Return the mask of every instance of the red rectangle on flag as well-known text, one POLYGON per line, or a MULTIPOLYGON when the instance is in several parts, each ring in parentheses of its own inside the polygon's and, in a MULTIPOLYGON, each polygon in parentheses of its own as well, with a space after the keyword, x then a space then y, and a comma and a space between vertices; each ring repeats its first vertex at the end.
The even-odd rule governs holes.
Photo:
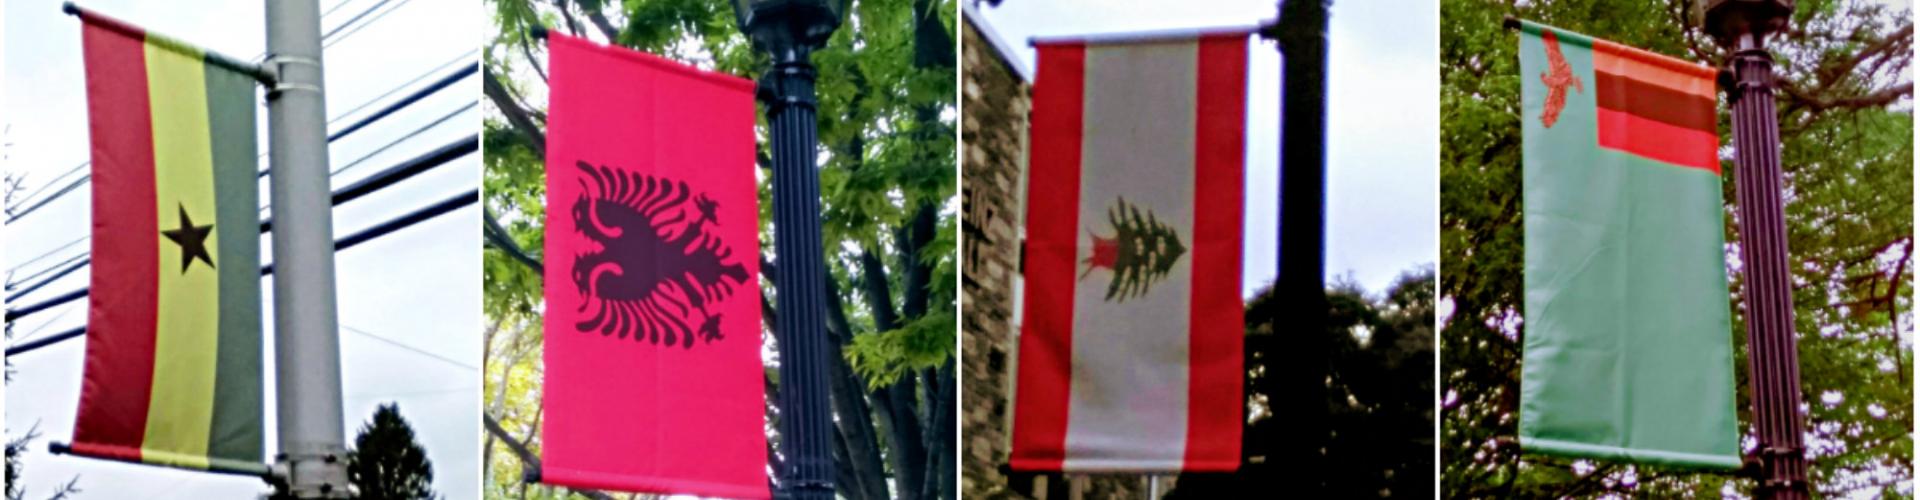
POLYGON ((544 370, 541 481, 579 488, 742 498, 768 498, 768 490, 758 257, 753 86, 749 80, 695 69, 651 55, 552 33, 549 40, 550 62, 544 286, 544 370))
POLYGON ((1096 43, 1076 41, 1040 43, 1033 107, 1024 292, 1011 467, 1016 470, 1097 472, 1230 471, 1239 468, 1243 406, 1243 305, 1240 297, 1248 34, 1238 33, 1096 43))

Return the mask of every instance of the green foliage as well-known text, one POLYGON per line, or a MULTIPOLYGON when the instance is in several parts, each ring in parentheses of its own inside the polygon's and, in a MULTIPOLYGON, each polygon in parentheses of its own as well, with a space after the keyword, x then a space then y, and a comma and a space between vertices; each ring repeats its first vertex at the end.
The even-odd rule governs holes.
MULTIPOLYGON (((1911 496, 1912 456, 1911 328, 1912 179, 1911 14, 1858 0, 1801 0, 1790 30, 1770 42, 1778 63, 1787 224, 1803 393, 1808 406, 1807 438, 1813 483, 1818 494, 1911 496)), ((1753 481, 1724 474, 1520 454, 1516 444, 1522 302, 1522 244, 1517 35, 1501 27, 1502 15, 1531 19, 1669 55, 1720 65, 1728 55, 1698 28, 1690 1, 1566 0, 1515 4, 1490 0, 1442 0, 1441 297, 1451 310, 1442 320, 1442 489, 1456 497, 1690 497, 1752 494, 1753 481)), ((1752 443, 1742 288, 1734 213, 1736 168, 1722 149, 1728 250, 1735 325, 1727 334, 1736 349, 1743 443, 1752 443)), ((1730 144, 1731 125, 1722 106, 1722 144, 1730 144)))
MULTIPOLYGON (((916 436, 907 425, 880 426, 877 418, 896 413, 930 423, 951 423, 952 417, 931 418, 939 391, 951 391, 957 299, 956 229, 955 76, 952 50, 957 18, 952 0, 855 1, 850 18, 812 58, 819 75, 817 86, 823 245, 846 329, 832 332, 845 343, 840 361, 866 394, 833 393, 837 405, 853 397, 873 415, 836 415, 838 420, 872 426, 871 434, 844 436, 849 442, 886 447, 886 466, 855 468, 863 456, 879 463, 879 449, 852 449, 839 493, 848 498, 936 496, 949 487, 929 476, 920 484, 901 483, 923 475, 902 468, 937 470, 938 454, 954 452, 936 428, 916 436), (869 297, 861 280, 871 275, 887 285, 885 297, 869 297), (931 444, 917 457, 901 457, 906 441, 931 444), (908 398, 882 397, 882 387, 906 387, 908 398), (883 328, 875 318, 896 322, 883 328)), ((566 2, 488 0, 494 28, 483 51, 487 77, 485 208, 505 236, 537 262, 543 242, 544 216, 545 47, 529 33, 534 25, 648 52, 715 71, 753 79, 768 63, 738 32, 730 3, 722 0, 580 0, 566 2)), ((485 495, 489 497, 564 498, 572 492, 520 482, 524 465, 512 445, 539 452, 542 275, 491 243, 484 252, 486 337, 485 410, 510 436, 487 434, 485 495)), ((761 255, 772 261, 771 171, 756 168, 760 202, 761 255)), ((770 406, 777 388, 773 336, 766 335, 770 406)), ((764 115, 757 125, 759 155, 769 155, 764 115)), ((777 300, 769 275, 763 275, 762 296, 777 300)), ((770 439, 778 442, 777 427, 769 425, 770 439)))
MULTIPOLYGON (((1368 294, 1353 282, 1337 283, 1328 291, 1328 323, 1322 334, 1328 350, 1327 391, 1325 401, 1312 401, 1273 392, 1273 379, 1290 372, 1282 352, 1301 343, 1304 332, 1273 333, 1275 302, 1282 300, 1271 287, 1261 291, 1246 304, 1248 404, 1252 414, 1245 443, 1272 443, 1298 438, 1302 430, 1296 421, 1283 417, 1303 405, 1324 404, 1329 424, 1323 452, 1327 498, 1433 498, 1434 359, 1435 270, 1429 265, 1405 272, 1380 295, 1368 294)), ((1182 474, 1168 500, 1191 498, 1238 498, 1249 485, 1267 486, 1286 464, 1248 465, 1232 476, 1213 474, 1182 474)))
POLYGON ((949 311, 924 316, 898 329, 855 337, 843 352, 853 369, 867 381, 869 390, 877 390, 898 381, 901 377, 916 371, 936 368, 948 362, 953 353, 957 325, 953 314, 949 311))
POLYGON ((361 427, 348 462, 348 479, 358 492, 358 498, 366 500, 414 500, 439 498, 431 488, 433 477, 433 468, 425 449, 416 441, 413 429, 400 413, 397 403, 380 405, 370 421, 361 427))

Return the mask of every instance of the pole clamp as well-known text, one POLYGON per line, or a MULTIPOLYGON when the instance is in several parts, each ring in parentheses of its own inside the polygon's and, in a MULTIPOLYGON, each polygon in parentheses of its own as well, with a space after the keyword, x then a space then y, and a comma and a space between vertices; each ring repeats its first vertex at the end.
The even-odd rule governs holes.
POLYGON ((817 109, 817 101, 813 94, 812 84, 817 74, 810 64, 803 62, 778 62, 760 77, 756 90, 757 97, 769 107, 769 114, 780 112, 795 106, 804 107, 810 110, 817 109))
POLYGON ((274 54, 269 56, 263 64, 263 68, 273 76, 273 83, 268 92, 269 99, 287 91, 301 91, 312 92, 317 94, 323 92, 318 84, 300 83, 289 82, 286 76, 285 67, 291 65, 304 65, 318 69, 322 66, 319 60, 312 58, 274 54))

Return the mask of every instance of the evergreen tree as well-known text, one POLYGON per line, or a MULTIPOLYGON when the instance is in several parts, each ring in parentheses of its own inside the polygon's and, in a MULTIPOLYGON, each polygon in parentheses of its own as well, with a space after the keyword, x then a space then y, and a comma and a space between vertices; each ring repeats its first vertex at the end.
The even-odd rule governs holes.
POLYGON ((1083 278, 1096 267, 1109 269, 1113 275, 1104 299, 1110 301, 1123 301, 1145 295, 1152 284, 1163 280, 1186 250, 1175 230, 1157 218, 1151 210, 1143 211, 1136 205, 1119 198, 1109 210, 1109 222, 1117 234, 1110 238, 1093 236, 1095 252, 1086 260, 1088 267, 1082 274, 1083 278))
POLYGON ((415 434, 409 423, 401 416, 397 403, 380 405, 369 423, 363 426, 355 440, 354 450, 350 456, 348 468, 349 481, 354 485, 363 500, 433 499, 439 497, 431 488, 433 469, 426 452, 415 440, 415 434))

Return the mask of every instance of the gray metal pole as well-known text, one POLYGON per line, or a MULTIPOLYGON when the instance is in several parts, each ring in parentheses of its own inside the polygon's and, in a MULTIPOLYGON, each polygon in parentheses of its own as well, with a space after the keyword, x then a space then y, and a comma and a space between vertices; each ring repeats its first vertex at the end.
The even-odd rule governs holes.
POLYGON ((267 0, 266 5, 268 68, 277 72, 277 83, 268 93, 271 207, 275 223, 271 244, 277 276, 273 279, 278 438, 275 472, 295 498, 348 498, 335 289, 332 226, 318 0, 267 0))

